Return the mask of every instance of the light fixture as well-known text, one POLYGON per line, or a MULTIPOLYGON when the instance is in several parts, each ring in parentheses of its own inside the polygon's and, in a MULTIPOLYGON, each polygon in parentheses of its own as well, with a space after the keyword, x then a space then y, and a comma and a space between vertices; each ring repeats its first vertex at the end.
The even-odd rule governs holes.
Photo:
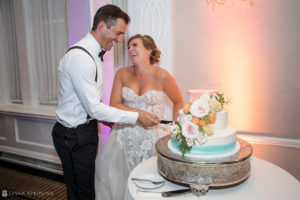
MULTIPOLYGON (((206 0, 208 5, 212 4, 213 6, 213 10, 215 6, 216 5, 222 5, 229 1, 230 0, 206 0)), ((250 6, 254 6, 254 0, 240 0, 243 1, 249 1, 250 6)), ((231 0, 233 4, 233 2, 235 0, 231 0)))

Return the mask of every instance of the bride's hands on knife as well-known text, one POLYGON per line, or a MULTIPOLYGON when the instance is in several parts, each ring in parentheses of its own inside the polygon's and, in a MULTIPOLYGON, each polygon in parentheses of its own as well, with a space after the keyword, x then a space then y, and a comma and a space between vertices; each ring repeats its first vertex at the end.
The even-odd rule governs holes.
POLYGON ((145 111, 139 110, 138 113, 138 118, 137 122, 146 127, 150 127, 151 126, 156 125, 160 122, 160 118, 157 115, 149 113, 145 111))

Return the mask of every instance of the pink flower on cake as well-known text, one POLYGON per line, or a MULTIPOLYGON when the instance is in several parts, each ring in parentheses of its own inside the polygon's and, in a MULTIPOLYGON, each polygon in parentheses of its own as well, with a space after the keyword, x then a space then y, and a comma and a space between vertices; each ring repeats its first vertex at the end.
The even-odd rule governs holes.
POLYGON ((198 126, 191 122, 187 122, 187 123, 183 125, 182 129, 182 133, 185 138, 188 139, 194 139, 196 138, 199 133, 200 135, 199 129, 198 131, 198 126))
POLYGON ((193 116, 201 118, 207 115, 208 115, 209 111, 209 104, 210 96, 208 95, 203 95, 198 99, 193 102, 191 106, 190 111, 193 116))

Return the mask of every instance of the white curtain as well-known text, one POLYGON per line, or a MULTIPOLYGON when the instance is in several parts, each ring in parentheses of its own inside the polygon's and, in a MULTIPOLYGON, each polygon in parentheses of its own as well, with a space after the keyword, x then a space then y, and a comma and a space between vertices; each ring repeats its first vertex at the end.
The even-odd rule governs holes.
POLYGON ((33 67, 37 70, 38 78, 38 83, 39 103, 48 105, 57 104, 58 98, 58 92, 57 69, 60 59, 64 54, 68 48, 67 29, 67 21, 66 0, 25 0, 24 7, 24 13, 27 23, 25 28, 31 29, 26 32, 29 33, 30 40, 34 44, 28 45, 32 54, 32 62, 35 66, 33 67))
MULTIPOLYGON (((8 99, 13 103, 22 103, 22 94, 20 86, 20 77, 18 57, 17 44, 15 24, 15 18, 13 6, 13 2, 9 0, 0 0, 0 35, 1 57, 0 61, 1 71, 1 77, 2 81, 1 82, 4 86, 8 88, 10 97, 8 99), (5 80, 6 84, 3 84, 5 80)), ((1 85, 1 95, 5 95, 3 94, 4 89, 1 85)))
MULTIPOLYGON (((124 38, 123 43, 117 44, 119 45, 114 46, 114 71, 117 72, 118 70, 119 69, 125 66, 129 66, 130 63, 128 58, 127 51, 127 42, 129 38, 127 30, 126 33, 123 38, 124 38)), ((124 11, 127 13, 128 12, 127 3, 128 5, 128 0, 112 0, 112 4, 113 4, 119 7, 124 11)))

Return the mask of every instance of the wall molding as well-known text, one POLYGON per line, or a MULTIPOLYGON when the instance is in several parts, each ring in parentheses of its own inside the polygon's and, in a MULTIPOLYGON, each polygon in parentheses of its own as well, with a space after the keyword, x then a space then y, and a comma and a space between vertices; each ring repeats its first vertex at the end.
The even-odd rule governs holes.
POLYGON ((274 137, 262 136, 255 135, 249 134, 239 133, 238 136, 239 137, 249 142, 249 143, 267 145, 271 145, 285 147, 300 148, 300 140, 296 139, 291 139, 274 137))
POLYGON ((19 134, 19 132, 18 119, 14 119, 14 126, 16 142, 18 144, 25 144, 27 145, 40 147, 49 149, 53 149, 53 150, 55 149, 53 145, 49 145, 40 143, 34 142, 29 141, 20 139, 19 134))
POLYGON ((0 152, 3 152, 13 154, 24 157, 27 157, 33 159, 40 160, 51 163, 61 165, 61 162, 58 156, 54 156, 41 153, 37 152, 30 151, 28 150, 11 147, 0 145, 0 152))

